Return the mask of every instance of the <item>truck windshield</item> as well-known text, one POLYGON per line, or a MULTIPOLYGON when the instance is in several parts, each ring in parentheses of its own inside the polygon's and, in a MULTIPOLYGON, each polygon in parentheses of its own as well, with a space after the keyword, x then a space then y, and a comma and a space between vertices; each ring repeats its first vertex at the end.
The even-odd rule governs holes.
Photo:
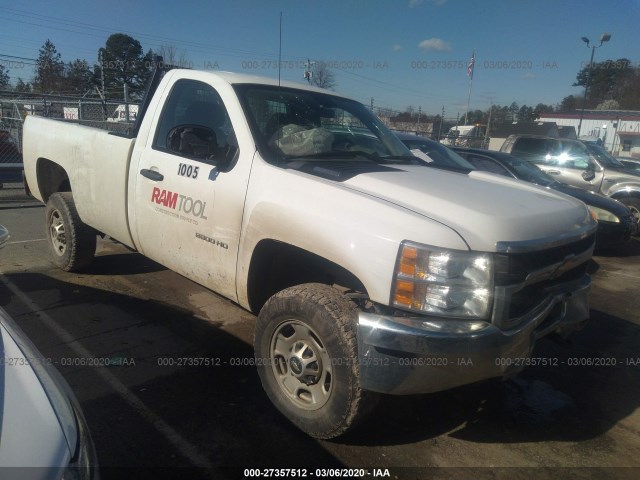
POLYGON ((610 168, 616 168, 620 169, 625 167, 624 165, 608 153, 602 146, 598 145, 585 143, 586 146, 590 153, 604 166, 610 168))
POLYGON ((325 93, 274 86, 244 84, 235 86, 261 155, 270 163, 277 164, 302 158, 309 159, 339 161, 374 161, 378 163, 415 163, 416 159, 385 125, 366 108, 358 102, 325 93))

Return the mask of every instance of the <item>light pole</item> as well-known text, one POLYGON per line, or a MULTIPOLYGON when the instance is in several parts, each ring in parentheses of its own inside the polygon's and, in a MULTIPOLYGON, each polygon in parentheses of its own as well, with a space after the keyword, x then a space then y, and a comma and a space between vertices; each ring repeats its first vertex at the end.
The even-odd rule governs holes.
POLYGON ((587 37, 582 37, 581 40, 587 44, 587 48, 591 48, 592 51, 590 59, 589 66, 583 100, 580 116, 577 135, 579 139, 580 135, 581 129, 584 113, 586 100, 588 90, 592 75, 593 61, 595 49, 601 47, 604 43, 609 41, 612 35, 608 33, 603 33, 600 37, 600 43, 598 46, 594 45, 590 47, 589 45, 590 41, 587 37))

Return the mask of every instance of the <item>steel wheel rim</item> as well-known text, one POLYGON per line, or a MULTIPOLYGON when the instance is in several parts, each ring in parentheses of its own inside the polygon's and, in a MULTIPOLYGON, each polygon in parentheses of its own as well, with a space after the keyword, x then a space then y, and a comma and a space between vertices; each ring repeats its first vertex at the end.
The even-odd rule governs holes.
POLYGON ((49 236, 55 253, 60 256, 64 255, 67 246, 66 241, 66 235, 64 222, 63 222, 61 213, 56 209, 50 213, 49 220, 49 236))
POLYGON ((319 335, 308 325, 298 320, 290 319, 279 324, 272 335, 270 343, 270 351, 271 366, 276 382, 285 396, 298 407, 307 410, 317 410, 321 408, 329 401, 333 388, 333 371, 330 357, 319 335))

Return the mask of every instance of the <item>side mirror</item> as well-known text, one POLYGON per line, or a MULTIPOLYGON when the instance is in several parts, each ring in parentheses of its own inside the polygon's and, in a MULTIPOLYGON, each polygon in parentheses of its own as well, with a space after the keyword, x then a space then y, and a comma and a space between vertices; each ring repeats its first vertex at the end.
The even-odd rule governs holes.
POLYGON ((595 170, 592 166, 588 166, 590 167, 581 174, 582 178, 586 181, 590 181, 594 179, 595 177, 595 170))
POLYGON ((184 125, 179 125, 171 129, 167 135, 166 142, 167 149, 172 152, 185 156, 201 159, 211 159, 217 152, 217 141, 216 134, 213 129, 200 125, 195 125, 188 124, 184 125))

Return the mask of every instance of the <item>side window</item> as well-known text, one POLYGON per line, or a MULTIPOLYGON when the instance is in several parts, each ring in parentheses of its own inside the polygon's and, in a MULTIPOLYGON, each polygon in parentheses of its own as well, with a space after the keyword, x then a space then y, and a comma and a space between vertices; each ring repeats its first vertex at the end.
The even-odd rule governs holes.
POLYGON ((237 152, 238 148, 233 129, 227 112, 219 95, 210 85, 195 80, 179 80, 174 85, 165 103, 158 125, 153 143, 153 149, 167 152, 180 156, 216 165, 222 169, 230 165, 237 152))
POLYGON ((564 168, 583 171, 588 169, 590 165, 593 166, 589 153, 586 148, 582 144, 578 144, 571 142, 567 142, 559 140, 554 143, 554 148, 550 156, 553 162, 553 165, 559 168, 564 168))
POLYGON ((497 162, 487 157, 476 155, 465 155, 466 160, 470 162, 473 166, 480 170, 498 174, 509 177, 513 176, 508 172, 509 171, 497 162))

